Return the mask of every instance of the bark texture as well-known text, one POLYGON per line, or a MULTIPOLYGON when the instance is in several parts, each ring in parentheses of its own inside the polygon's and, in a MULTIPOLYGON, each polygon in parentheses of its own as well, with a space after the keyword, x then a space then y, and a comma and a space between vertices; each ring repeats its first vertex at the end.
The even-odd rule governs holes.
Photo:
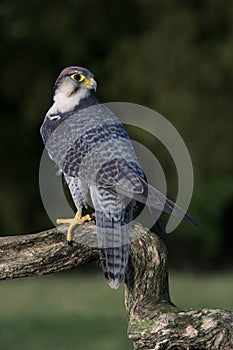
MULTIPOLYGON (((160 238, 139 225, 135 225, 135 233, 139 238, 133 241, 128 273, 126 277, 125 302, 128 315, 128 335, 133 341, 134 350, 171 349, 181 350, 186 349, 194 350, 203 349, 233 349, 233 312, 216 309, 192 309, 182 310, 176 307, 170 300, 168 282, 167 254, 165 245, 160 238)), ((95 226, 91 223, 87 223, 78 227, 75 233, 73 247, 67 246, 65 238, 66 227, 62 226, 59 232, 56 228, 39 233, 19 236, 0 237, 0 280, 36 275, 40 275, 65 270, 82 265, 98 257, 95 247, 95 226)))

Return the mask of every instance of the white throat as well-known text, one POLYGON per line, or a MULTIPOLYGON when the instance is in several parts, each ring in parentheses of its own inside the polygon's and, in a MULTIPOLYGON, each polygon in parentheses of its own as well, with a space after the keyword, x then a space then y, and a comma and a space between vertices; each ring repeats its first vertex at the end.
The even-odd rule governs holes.
MULTIPOLYGON (((65 91, 58 90, 55 94, 54 97, 54 102, 50 109, 48 111, 46 115, 48 117, 50 117, 50 115, 59 115, 60 113, 64 113, 72 111, 76 107, 77 107, 82 99, 87 98, 90 94, 90 90, 86 88, 83 87, 75 93, 68 97, 65 91)), ((53 119, 55 118, 50 118, 53 119)))

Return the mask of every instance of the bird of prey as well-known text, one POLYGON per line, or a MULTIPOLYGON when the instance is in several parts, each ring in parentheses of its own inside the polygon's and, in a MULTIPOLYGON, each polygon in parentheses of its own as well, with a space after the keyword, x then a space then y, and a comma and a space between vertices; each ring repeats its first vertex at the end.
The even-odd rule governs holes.
POLYGON ((158 220, 158 211, 164 211, 181 217, 189 221, 193 222, 192 218, 187 215, 174 203, 157 190, 147 183, 145 176, 136 156, 130 139, 120 120, 106 105, 101 103, 90 91, 97 89, 97 84, 92 73, 88 69, 76 66, 71 66, 62 70, 55 83, 53 97, 54 102, 46 115, 40 130, 46 148, 51 158, 58 166, 63 175, 68 186, 75 205, 77 209, 77 213, 73 219, 58 219, 57 223, 69 224, 67 239, 68 243, 72 241, 72 233, 76 225, 91 220, 90 215, 81 216, 87 204, 87 198, 89 192, 95 211, 95 217, 100 264, 107 282, 111 288, 117 289, 126 276, 133 228, 131 223, 138 201, 148 205, 153 216, 158 220))

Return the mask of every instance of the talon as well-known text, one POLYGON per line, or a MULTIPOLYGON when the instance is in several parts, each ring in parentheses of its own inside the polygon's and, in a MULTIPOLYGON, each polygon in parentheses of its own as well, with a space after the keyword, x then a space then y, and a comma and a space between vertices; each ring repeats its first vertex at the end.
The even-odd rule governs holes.
POLYGON ((96 215, 97 214, 93 213, 89 215, 91 216, 90 217, 92 221, 96 222, 96 215))
POLYGON ((73 246, 73 241, 71 240, 66 240, 67 245, 71 247, 73 246))
POLYGON ((93 218, 88 214, 82 217, 78 210, 73 219, 57 219, 56 222, 58 224, 69 224, 69 226, 66 239, 67 239, 67 243, 68 245, 72 245, 72 233, 74 229, 77 225, 83 224, 84 222, 93 220, 93 218))
POLYGON ((82 217, 81 218, 81 219, 83 222, 88 221, 92 221, 92 218, 90 214, 88 214, 82 217))

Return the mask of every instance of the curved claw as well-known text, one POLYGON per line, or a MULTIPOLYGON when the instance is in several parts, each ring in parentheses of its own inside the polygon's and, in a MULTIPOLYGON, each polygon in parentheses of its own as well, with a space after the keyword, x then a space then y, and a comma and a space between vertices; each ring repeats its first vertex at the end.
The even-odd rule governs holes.
POLYGON ((72 233, 76 226, 82 224, 87 221, 92 221, 93 219, 93 217, 92 217, 88 214, 82 217, 78 210, 74 218, 70 219, 57 219, 56 222, 58 224, 69 224, 69 226, 66 239, 68 245, 72 245, 72 233))

